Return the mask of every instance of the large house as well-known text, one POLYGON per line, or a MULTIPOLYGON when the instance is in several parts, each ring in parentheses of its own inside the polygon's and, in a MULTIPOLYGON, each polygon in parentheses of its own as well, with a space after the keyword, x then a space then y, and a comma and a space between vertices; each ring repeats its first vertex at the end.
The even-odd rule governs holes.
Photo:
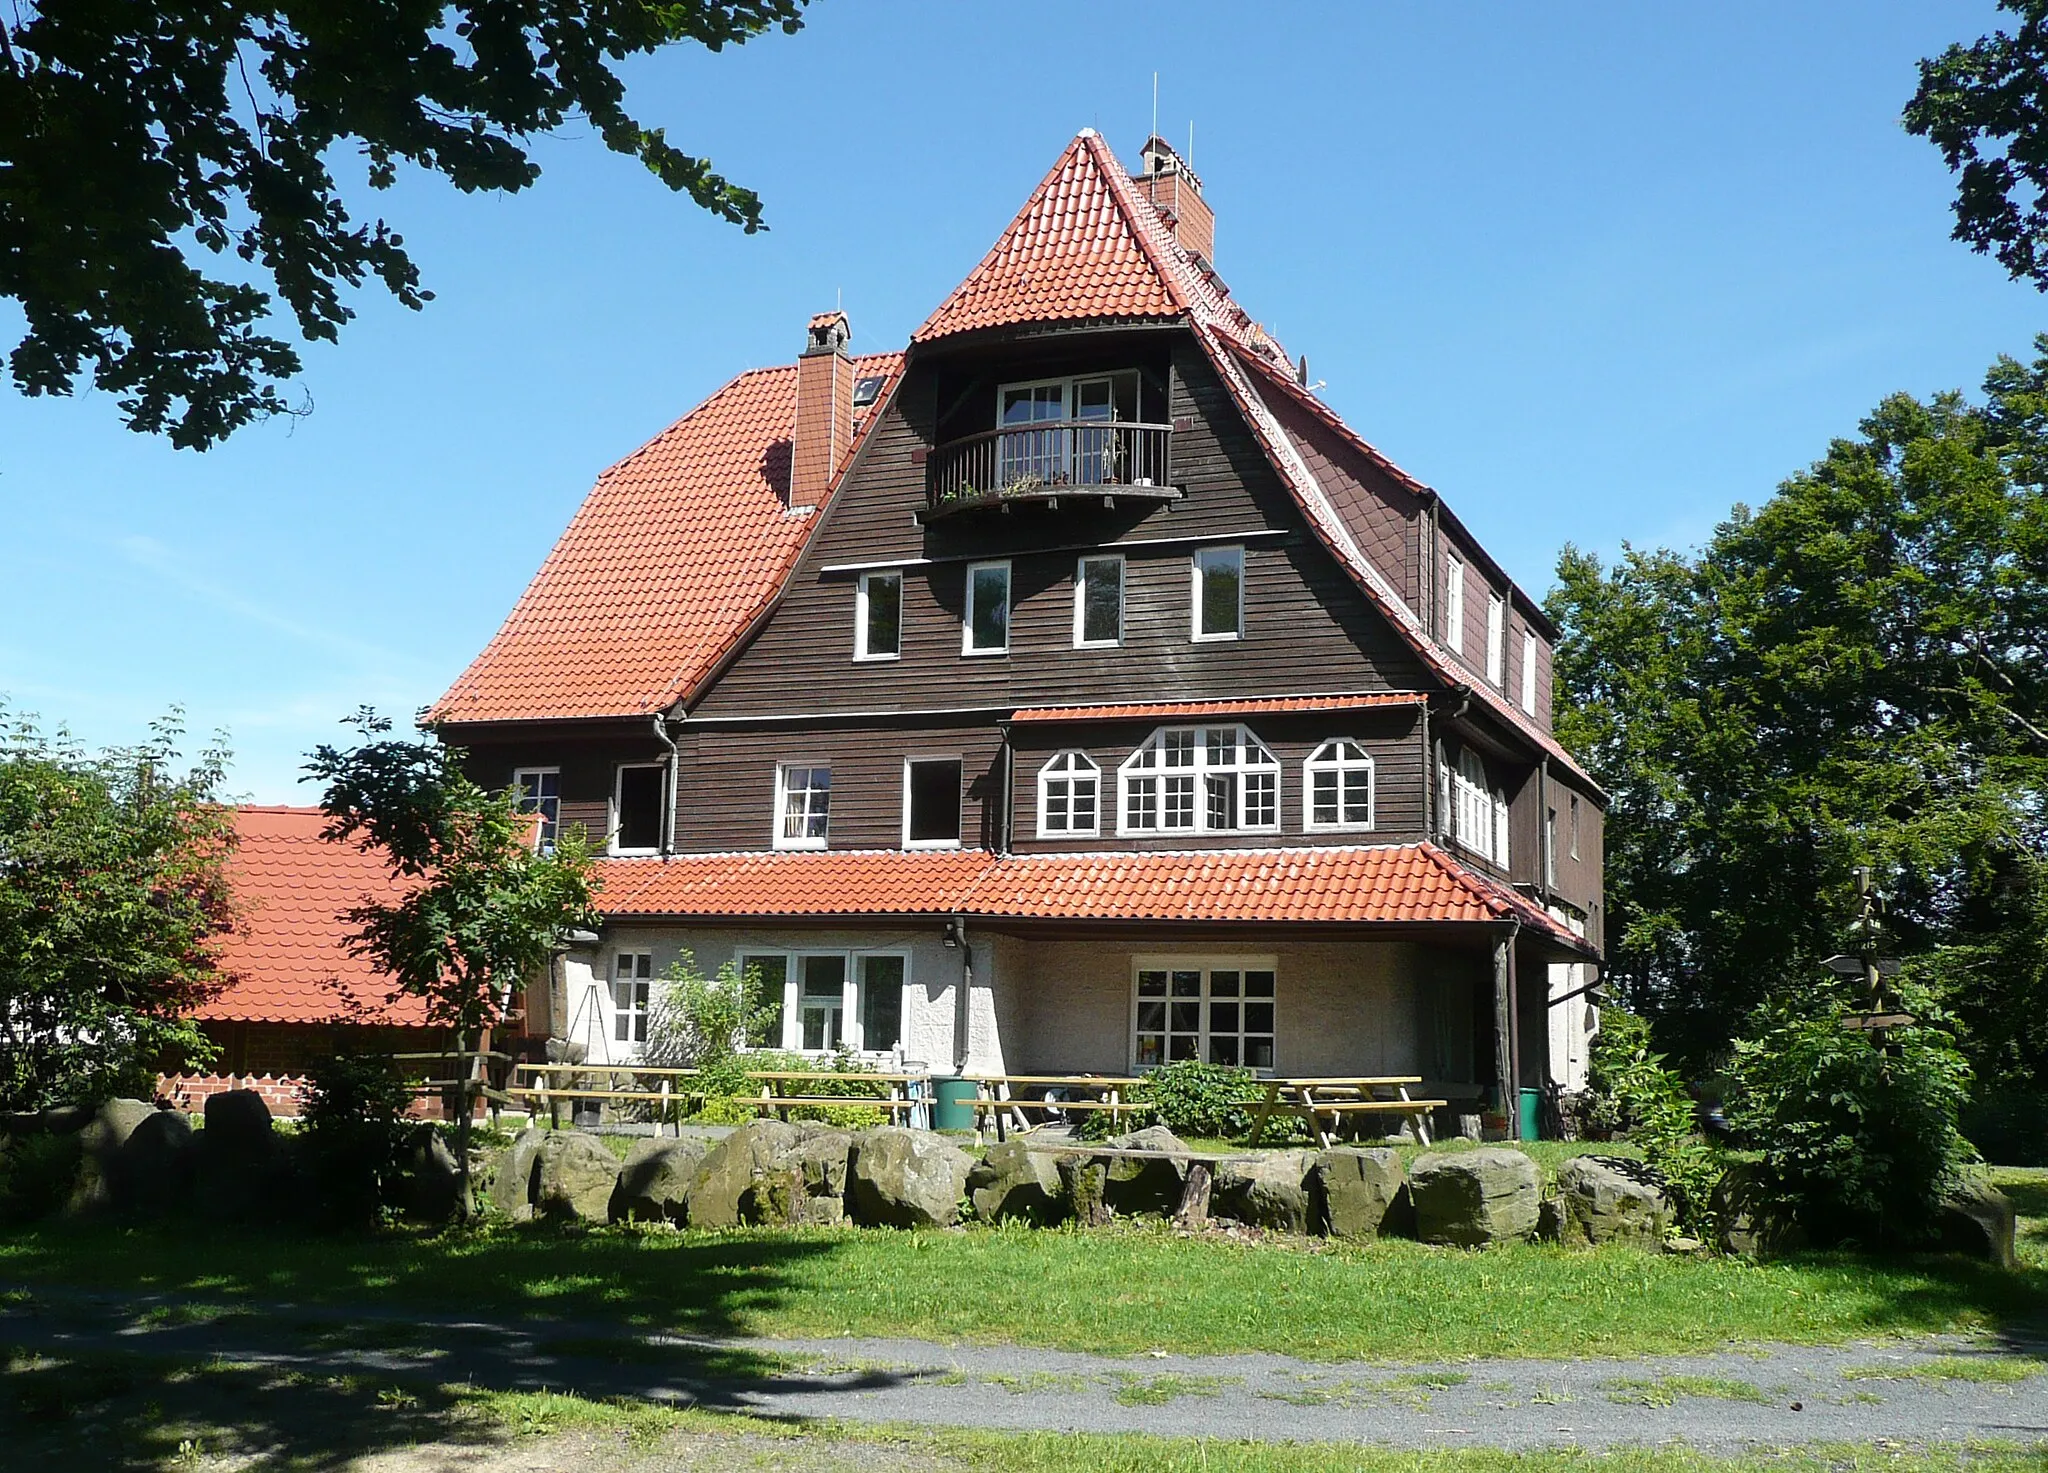
POLYGON ((1212 263, 1214 218, 1193 170, 1156 136, 1130 173, 1092 130, 1069 145, 994 246, 898 352, 853 355, 845 315, 813 317, 796 363, 744 373, 602 476, 497 634, 431 712, 484 781, 517 787, 548 833, 579 824, 602 845, 604 930, 527 1003, 535 1027, 623 1061, 644 1036, 650 983, 685 951, 707 972, 740 958, 781 998, 780 1044, 904 1059, 942 1072, 1118 1073, 1191 1057, 1295 1076, 1419 1074, 1432 1095, 1504 1105, 1520 1090, 1582 1082, 1601 934, 1603 793, 1551 734, 1553 626, 1442 500, 1345 425, 1226 290, 1212 263))

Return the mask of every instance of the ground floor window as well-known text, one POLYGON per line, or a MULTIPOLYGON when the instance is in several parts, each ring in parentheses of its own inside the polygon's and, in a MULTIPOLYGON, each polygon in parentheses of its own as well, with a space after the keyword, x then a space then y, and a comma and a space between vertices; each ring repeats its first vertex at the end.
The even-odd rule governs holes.
POLYGON ((651 952, 619 952, 615 954, 611 984, 615 1042, 643 1044, 647 1037, 647 1024, 653 969, 651 952))
POLYGON ((738 959, 743 970, 757 979, 768 1014, 765 1025, 748 1041, 751 1046, 828 1054, 843 1049, 858 1053, 881 1054, 901 1051, 905 1043, 905 990, 908 977, 907 956, 894 952, 743 952, 738 959))
POLYGON ((1276 973, 1273 958, 1139 958, 1135 966, 1132 1059, 1135 1068, 1146 1068, 1186 1059, 1269 1071, 1275 1067, 1276 1011, 1276 973))

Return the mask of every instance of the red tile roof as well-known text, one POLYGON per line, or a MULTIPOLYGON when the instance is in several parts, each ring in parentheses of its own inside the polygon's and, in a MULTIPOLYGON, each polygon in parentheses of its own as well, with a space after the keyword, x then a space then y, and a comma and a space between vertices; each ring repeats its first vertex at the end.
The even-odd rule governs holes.
POLYGON ((423 1024, 423 1003, 410 996, 386 1006, 391 984, 368 961, 348 954, 347 937, 354 928, 341 914, 367 900, 391 898, 404 893, 375 855, 319 837, 326 817, 316 808, 250 806, 235 810, 235 844, 225 870, 237 917, 234 931, 219 939, 217 953, 222 970, 240 980, 197 1012, 206 1020, 293 1023, 337 1021, 423 1024))
POLYGON ((1082 705, 1024 708, 1015 711, 1011 719, 1017 723, 1043 723, 1129 720, 1211 718, 1276 713, 1316 713, 1379 707, 1410 707, 1425 704, 1427 696, 1414 692, 1378 692, 1370 693, 1217 700, 1205 702, 1146 702, 1115 705, 1082 705))
POLYGON ((991 918, 1177 922, 1478 923, 1514 919, 1580 950, 1585 945, 1512 888, 1468 869, 1433 844, 1394 846, 999 856, 981 851, 842 851, 727 854, 601 862, 600 907, 610 916, 716 917, 935 916, 958 914, 991 918))
MULTIPOLYGON (((459 723, 642 715, 663 710, 691 694, 779 590, 817 518, 789 511, 783 505, 795 412, 797 367, 787 365, 744 373, 638 451, 604 473, 494 638, 430 712, 434 719, 459 723)), ((855 358, 854 375, 894 377, 901 365, 900 353, 855 358)), ((863 430, 880 416, 870 409, 863 430)))

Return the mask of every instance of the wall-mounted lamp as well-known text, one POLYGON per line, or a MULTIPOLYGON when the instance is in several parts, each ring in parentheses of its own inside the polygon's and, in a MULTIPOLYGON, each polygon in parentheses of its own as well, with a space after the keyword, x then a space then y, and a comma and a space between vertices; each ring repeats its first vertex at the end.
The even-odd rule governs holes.
POLYGON ((942 929, 942 942, 948 949, 956 949, 965 944, 966 938, 964 920, 958 917, 949 917, 944 921, 942 929))

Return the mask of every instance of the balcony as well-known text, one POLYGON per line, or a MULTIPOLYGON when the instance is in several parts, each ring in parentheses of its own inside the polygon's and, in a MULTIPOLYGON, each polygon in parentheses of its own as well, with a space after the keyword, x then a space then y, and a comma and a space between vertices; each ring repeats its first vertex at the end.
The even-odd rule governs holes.
POLYGON ((1170 425, 1098 420, 1051 420, 987 431, 945 444, 931 452, 927 464, 927 521, 992 508, 1007 512, 1022 504, 1057 508, 1063 502, 1112 506, 1126 499, 1170 503, 1184 494, 1169 482, 1170 425))

